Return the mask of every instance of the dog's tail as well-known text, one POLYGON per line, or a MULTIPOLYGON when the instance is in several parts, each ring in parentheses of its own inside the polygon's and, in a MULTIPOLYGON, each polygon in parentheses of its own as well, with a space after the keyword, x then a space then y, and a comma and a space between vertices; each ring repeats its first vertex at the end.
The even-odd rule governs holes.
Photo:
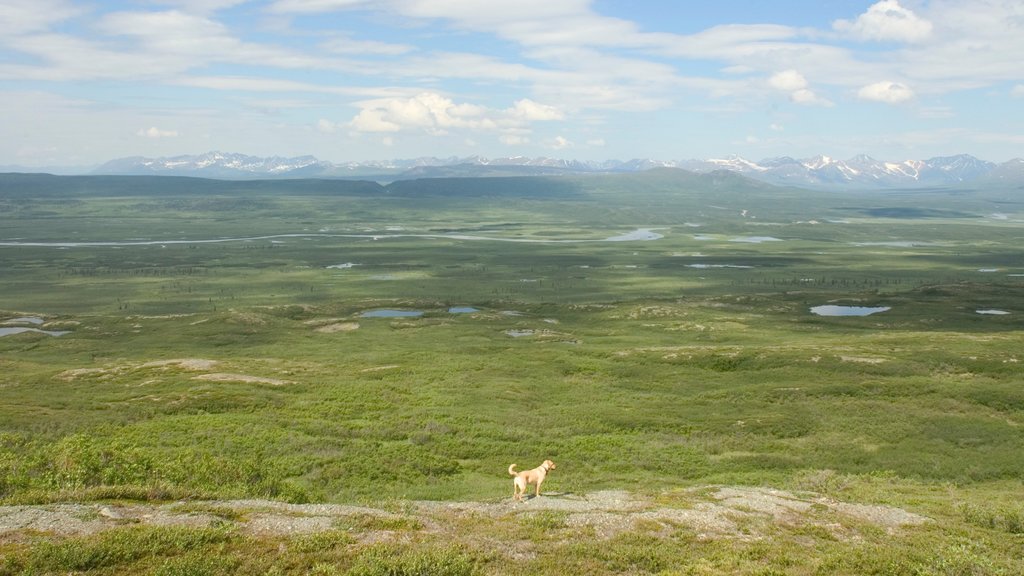
POLYGON ((515 476, 518 474, 514 471, 514 468, 518 465, 514 463, 509 466, 508 471, 510 475, 515 476))

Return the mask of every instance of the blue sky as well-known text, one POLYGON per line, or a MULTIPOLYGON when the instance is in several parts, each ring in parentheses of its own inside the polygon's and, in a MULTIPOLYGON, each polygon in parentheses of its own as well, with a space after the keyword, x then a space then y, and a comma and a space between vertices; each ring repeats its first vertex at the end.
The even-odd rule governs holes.
POLYGON ((335 162, 427 156, 546 156, 591 160, 645 158, 672 160, 740 155, 746 158, 869 155, 888 161, 967 153, 998 162, 1024 155, 1024 3, 1019 0, 742 1, 482 0, 0 0, 0 166, 88 166, 126 155, 166 156, 218 150, 258 155, 312 155, 335 162))

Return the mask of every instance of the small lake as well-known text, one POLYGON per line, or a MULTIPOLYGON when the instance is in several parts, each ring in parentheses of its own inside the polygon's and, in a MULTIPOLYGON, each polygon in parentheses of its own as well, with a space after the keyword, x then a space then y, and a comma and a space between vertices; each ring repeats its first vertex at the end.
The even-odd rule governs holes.
POLYGON ((849 306, 827 305, 823 305, 810 308, 811 313, 821 316, 866 316, 890 310, 892 307, 869 307, 849 306))
POLYGON ((0 337, 16 334, 27 332, 33 332, 45 334, 51 336, 61 336, 70 333, 69 331, 47 331, 34 328, 16 327, 0 327, 0 337))
POLYGON ((644 241, 648 241, 657 240, 663 238, 664 236, 649 229, 639 229, 629 233, 606 238, 602 241, 609 242, 644 241))
POLYGON ((757 244, 767 242, 777 242, 782 240, 778 238, 767 236, 749 236, 745 237, 738 237, 732 238, 728 241, 738 243, 753 243, 757 244))
POLYGON ((41 325, 46 321, 42 318, 36 317, 20 317, 3 321, 4 324, 26 324, 41 325))
POLYGON ((982 310, 976 310, 976 314, 989 315, 1007 315, 1011 313, 1005 310, 993 309, 984 309, 982 310))
POLYGON ((699 269, 725 268, 738 269, 750 269, 754 266, 746 265, 717 264, 688 264, 687 267, 699 269))
POLYGON ((463 306, 461 307, 450 307, 448 310, 449 313, 455 314, 474 313, 480 310, 473 307, 463 306))
POLYGON ((383 309, 364 312, 360 316, 364 318, 391 318, 414 317, 419 317, 423 315, 424 311, 397 310, 390 309, 383 309))

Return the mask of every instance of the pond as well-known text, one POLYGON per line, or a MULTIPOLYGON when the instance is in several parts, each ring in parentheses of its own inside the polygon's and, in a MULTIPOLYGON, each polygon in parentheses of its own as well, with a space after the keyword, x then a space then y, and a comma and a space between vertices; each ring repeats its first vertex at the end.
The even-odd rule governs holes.
POLYGON ((36 317, 20 317, 7 320, 2 323, 7 324, 26 324, 41 325, 46 321, 42 318, 36 317))
POLYGON ((466 306, 461 307, 458 306, 454 307, 450 307, 447 312, 454 314, 458 314, 478 312, 479 310, 475 308, 466 306))
POLYGON ((977 314, 988 315, 1007 315, 1011 313, 1004 310, 994 309, 980 309, 975 311, 977 314))
POLYGON ((811 313, 821 316, 866 316, 890 310, 892 308, 887 306, 877 307, 843 306, 832 305, 823 305, 810 308, 811 313))
POLYGON ((419 317, 423 315, 423 311, 400 310, 388 309, 368 311, 361 314, 361 317, 366 318, 390 318, 413 317, 419 317))
POLYGON ((34 328, 18 327, 0 327, 0 337, 16 334, 27 332, 33 332, 45 334, 52 336, 61 336, 70 333, 69 331, 47 331, 34 328))
POLYGON ((758 244, 766 242, 777 242, 782 240, 778 238, 767 236, 748 236, 744 237, 736 237, 729 240, 730 242, 739 243, 753 243, 758 244))

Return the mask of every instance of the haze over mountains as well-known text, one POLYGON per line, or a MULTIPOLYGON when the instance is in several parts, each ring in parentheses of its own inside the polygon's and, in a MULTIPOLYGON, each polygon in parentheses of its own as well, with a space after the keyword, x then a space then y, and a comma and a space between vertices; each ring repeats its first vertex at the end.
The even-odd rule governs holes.
POLYGON ((998 165, 966 154, 922 160, 881 161, 862 154, 844 161, 821 155, 806 159, 781 157, 752 161, 736 156, 720 159, 665 161, 647 159, 613 160, 598 162, 546 158, 510 157, 489 159, 477 156, 440 158, 432 157, 375 161, 332 163, 312 156, 284 157, 259 157, 233 153, 209 152, 205 154, 155 158, 131 157, 112 160, 93 170, 93 174, 116 175, 168 175, 239 179, 266 178, 358 178, 385 180, 439 177, 513 176, 632 172, 661 167, 679 168, 699 173, 726 170, 774 184, 807 187, 888 188, 955 185, 983 181, 1024 182, 1024 159, 1015 159, 998 165))

